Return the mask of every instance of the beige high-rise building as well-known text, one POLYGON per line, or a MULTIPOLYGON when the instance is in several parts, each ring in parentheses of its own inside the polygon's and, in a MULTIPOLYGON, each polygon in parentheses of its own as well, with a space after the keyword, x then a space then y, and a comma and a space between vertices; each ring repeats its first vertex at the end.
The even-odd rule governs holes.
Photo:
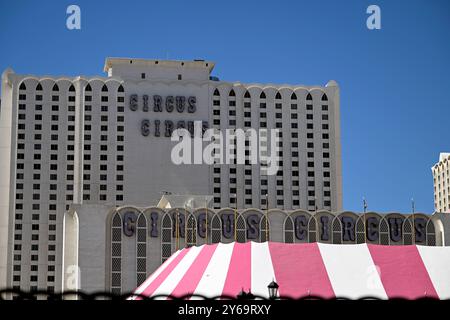
POLYGON ((435 164, 432 168, 434 185, 434 204, 435 212, 450 212, 450 153, 441 153, 439 158, 439 162, 435 164))
POLYGON ((164 190, 172 194, 211 195, 210 208, 267 208, 266 193, 270 209, 319 211, 342 211, 339 86, 333 80, 322 86, 228 82, 210 76, 215 64, 209 61, 179 61, 107 58, 104 68, 107 76, 84 77, 20 75, 9 69, 2 74, 0 125, 0 285, 25 289, 61 290, 63 262, 64 215, 74 205, 100 205, 113 207, 127 205, 142 207, 156 205, 164 190), (263 175, 259 164, 245 163, 178 165, 171 161, 171 151, 175 144, 169 136, 175 128, 187 128, 190 132, 196 120, 210 129, 279 129, 281 137, 277 154, 279 171, 272 175, 263 175))

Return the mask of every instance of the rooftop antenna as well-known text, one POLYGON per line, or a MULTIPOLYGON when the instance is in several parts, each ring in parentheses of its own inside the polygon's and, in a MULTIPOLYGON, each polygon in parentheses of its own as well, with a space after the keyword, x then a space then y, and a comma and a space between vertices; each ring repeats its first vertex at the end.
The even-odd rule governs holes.
POLYGON ((364 196, 363 198, 363 212, 366 213, 368 205, 367 206, 367 202, 364 196))

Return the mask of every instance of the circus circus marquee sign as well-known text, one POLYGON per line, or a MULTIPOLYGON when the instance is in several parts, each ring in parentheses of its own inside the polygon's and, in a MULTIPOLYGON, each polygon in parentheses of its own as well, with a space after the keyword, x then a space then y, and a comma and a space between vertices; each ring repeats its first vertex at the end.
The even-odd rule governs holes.
POLYGON ((376 213, 356 214, 352 212, 346 212, 334 214, 327 211, 309 212, 300 210, 289 212, 276 209, 272 209, 267 212, 261 210, 251 209, 238 212, 230 208, 217 210, 198 209, 191 212, 182 208, 166 210, 155 208, 139 209, 131 207, 119 208, 112 216, 112 228, 120 229, 125 238, 135 237, 138 231, 146 233, 146 241, 160 240, 161 242, 176 243, 177 247, 222 242, 226 243, 234 241, 243 242, 250 241, 263 242, 268 240, 289 243, 316 242, 345 244, 364 243, 391 245, 406 245, 410 244, 437 245, 436 228, 432 217, 424 214, 404 215, 394 213, 385 215, 380 215, 376 213))

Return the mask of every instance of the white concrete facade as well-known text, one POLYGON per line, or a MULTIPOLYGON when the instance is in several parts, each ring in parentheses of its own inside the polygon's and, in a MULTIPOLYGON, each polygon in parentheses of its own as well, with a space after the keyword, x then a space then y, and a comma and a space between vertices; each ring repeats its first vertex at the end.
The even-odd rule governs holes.
POLYGON ((436 212, 450 213, 450 153, 441 153, 439 158, 439 162, 435 164, 432 168, 434 187, 434 206, 436 212))
POLYGON ((342 211, 339 86, 332 80, 325 86, 283 85, 218 81, 209 77, 215 63, 207 61, 175 61, 108 58, 105 64, 106 77, 79 77, 19 75, 10 70, 3 72, 0 123, 0 285, 25 289, 46 289, 59 291, 64 288, 63 266, 76 264, 79 258, 69 254, 78 247, 73 242, 78 234, 64 232, 67 226, 80 225, 79 232, 89 239, 81 221, 75 217, 64 217, 77 205, 121 206, 128 204, 141 207, 156 205, 163 190, 176 194, 213 195, 212 207, 216 208, 233 207, 267 209, 264 195, 268 194, 268 208, 273 209, 313 211, 317 210, 342 211), (282 136, 279 173, 271 176, 262 176, 259 164, 241 165, 175 165, 169 157, 174 144, 165 134, 166 120, 177 126, 181 120, 186 127, 190 121, 207 121, 209 128, 280 129, 282 136), (155 111, 156 96, 162 97, 162 111, 155 111), (143 134, 143 119, 150 124, 148 136, 143 134), (176 107, 179 96, 185 103, 180 113, 176 107), (137 108, 133 111, 131 98, 137 94, 137 108), (173 111, 168 111, 171 105, 169 97, 173 97, 173 111), (156 121, 160 121, 160 132, 158 137, 156 121))

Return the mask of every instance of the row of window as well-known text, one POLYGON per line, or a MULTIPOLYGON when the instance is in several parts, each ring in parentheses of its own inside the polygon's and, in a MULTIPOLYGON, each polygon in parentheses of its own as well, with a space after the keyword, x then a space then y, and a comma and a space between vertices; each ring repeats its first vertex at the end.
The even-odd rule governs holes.
MULTIPOLYGON (((229 97, 236 97, 236 92, 232 89, 231 89, 228 94, 229 97)), ((251 98, 249 91, 246 91, 243 96, 246 100, 251 98)), ((313 98, 310 92, 306 95, 306 99, 307 101, 311 101, 314 99, 313 98)), ((327 95, 323 92, 321 99, 321 101, 328 101, 328 99, 327 95)), ((275 96, 276 101, 277 100, 282 99, 282 96, 280 92, 277 92, 275 96)), ((220 93, 218 89, 215 89, 213 95, 215 97, 220 97, 220 93)), ((262 99, 266 99, 266 94, 263 90, 260 94, 259 98, 262 99)), ((297 96, 295 92, 294 92, 290 95, 291 100, 297 100, 297 96)))

